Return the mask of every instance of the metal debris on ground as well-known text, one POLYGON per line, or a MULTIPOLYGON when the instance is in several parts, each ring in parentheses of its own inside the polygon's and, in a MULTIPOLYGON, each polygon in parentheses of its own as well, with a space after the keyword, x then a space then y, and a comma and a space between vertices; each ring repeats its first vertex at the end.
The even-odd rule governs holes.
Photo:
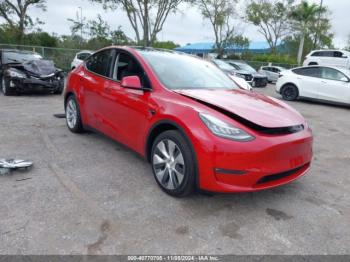
POLYGON ((54 117, 59 118, 66 118, 66 115, 64 114, 54 114, 54 117))
POLYGON ((0 159, 0 175, 4 175, 9 174, 12 170, 23 169, 28 169, 33 166, 33 162, 25 160, 13 159, 0 159))

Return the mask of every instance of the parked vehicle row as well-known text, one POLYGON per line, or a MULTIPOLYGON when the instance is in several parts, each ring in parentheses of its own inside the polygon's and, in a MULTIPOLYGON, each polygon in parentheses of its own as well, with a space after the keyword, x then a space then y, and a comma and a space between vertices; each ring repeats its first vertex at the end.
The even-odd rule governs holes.
POLYGON ((0 50, 0 81, 2 93, 7 96, 36 90, 43 90, 58 94, 62 93, 64 86, 64 75, 63 71, 55 67, 53 61, 49 60, 45 60, 38 54, 34 52, 6 49, 0 50))
POLYGON ((86 61, 71 72, 68 78, 64 96, 67 126, 73 132, 78 133, 88 129, 96 130, 126 145, 147 159, 151 164, 155 180, 163 191, 173 196, 185 196, 197 189, 216 192, 240 192, 255 191, 274 187, 288 183, 302 176, 309 170, 312 157, 312 134, 308 125, 301 115, 286 104, 276 99, 238 88, 228 75, 211 63, 195 57, 175 52, 151 49, 124 47, 109 47, 94 53, 86 61))
POLYGON ((212 62, 216 65, 222 70, 231 76, 233 76, 238 77, 243 79, 252 86, 255 87, 266 87, 268 82, 267 77, 256 72, 256 70, 245 63, 240 61, 224 60, 217 59, 213 59, 212 62))

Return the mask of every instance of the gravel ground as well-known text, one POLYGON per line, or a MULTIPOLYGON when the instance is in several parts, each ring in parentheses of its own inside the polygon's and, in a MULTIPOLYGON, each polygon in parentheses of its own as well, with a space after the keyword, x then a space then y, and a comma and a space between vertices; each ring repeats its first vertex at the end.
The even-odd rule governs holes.
MULTIPOLYGON (((350 160, 350 122, 346 117, 349 112, 348 108, 305 102, 289 103, 302 113, 313 129, 315 137, 315 155, 312 170, 305 177, 291 184, 271 190, 255 193, 207 196, 197 195, 183 199, 174 199, 164 194, 155 183, 149 165, 137 155, 120 145, 100 135, 91 133, 80 135, 70 133, 65 125, 65 120, 54 118, 53 114, 63 112, 62 96, 38 95, 7 97, 0 95, 0 158, 23 158, 35 161, 35 167, 28 172, 15 172, 10 175, 0 176, 0 254, 350 254, 350 160)), ((273 90, 273 86, 256 91, 279 97, 273 90)))

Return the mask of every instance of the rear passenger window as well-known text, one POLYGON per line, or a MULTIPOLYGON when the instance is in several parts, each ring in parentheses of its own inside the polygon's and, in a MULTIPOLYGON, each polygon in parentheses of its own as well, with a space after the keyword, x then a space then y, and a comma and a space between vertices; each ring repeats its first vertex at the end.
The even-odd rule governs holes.
POLYGON ((115 50, 113 49, 108 49, 99 52, 91 56, 86 63, 86 66, 88 70, 94 73, 101 75, 101 76, 110 77, 111 66, 113 62, 115 50))
POLYGON ((341 58, 343 57, 343 53, 341 52, 337 51, 335 52, 334 53, 334 57, 341 58))
POLYGON ((320 78, 321 76, 321 71, 319 67, 307 67, 309 68, 304 68, 294 69, 293 72, 299 75, 307 76, 311 77, 315 77, 320 78))

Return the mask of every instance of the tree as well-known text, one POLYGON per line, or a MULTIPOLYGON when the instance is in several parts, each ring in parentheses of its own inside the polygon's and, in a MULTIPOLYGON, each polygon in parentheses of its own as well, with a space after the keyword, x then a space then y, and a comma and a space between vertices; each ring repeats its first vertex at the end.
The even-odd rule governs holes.
POLYGON ((74 19, 71 18, 67 19, 68 21, 72 23, 72 24, 70 27, 72 35, 73 36, 78 34, 79 32, 80 34, 80 42, 78 43, 82 44, 84 39, 84 35, 86 34, 87 26, 86 17, 83 17, 81 13, 81 15, 79 15, 79 12, 76 13, 76 18, 74 19))
POLYGON ((44 11, 46 10, 45 4, 46 0, 0 0, 0 16, 5 20, 9 27, 13 30, 17 32, 19 41, 22 42, 25 32, 25 30, 32 27, 36 24, 42 24, 42 22, 38 19, 34 21, 28 14, 28 10, 32 7, 38 8, 44 11))
POLYGON ((121 27, 120 25, 117 30, 111 32, 110 35, 112 42, 115 45, 126 45, 133 44, 133 42, 124 32, 121 27))
POLYGON ((236 0, 195 0, 194 4, 195 3, 198 7, 202 14, 203 18, 209 20, 214 32, 215 38, 215 48, 218 52, 218 56, 221 57, 224 53, 226 47, 233 43, 229 42, 236 36, 233 18, 235 13, 236 0))
POLYGON ((135 33, 136 39, 137 42, 146 46, 150 46, 156 41, 158 33, 162 30, 166 20, 171 12, 176 12, 180 3, 186 0, 90 0, 91 2, 95 2, 103 4, 104 8, 110 9, 114 10, 120 7, 124 10, 135 33))
POLYGON ((344 48, 348 51, 350 51, 350 33, 348 37, 347 46, 344 48))
POLYGON ((175 42, 169 41, 156 41, 153 45, 154 48, 169 49, 174 49, 178 47, 179 47, 179 45, 174 43, 175 42))
POLYGON ((89 35, 92 37, 99 38, 99 39, 103 38, 105 39, 109 38, 110 32, 110 27, 108 23, 102 19, 101 15, 99 13, 96 20, 89 20, 88 25, 89 31, 89 35))
POLYGON ((327 9, 316 4, 310 4, 306 1, 302 1, 299 5, 295 6, 290 14, 290 16, 293 22, 293 29, 299 34, 300 38, 297 60, 300 65, 302 60, 305 41, 305 38, 310 35, 311 28, 315 29, 315 26, 317 23, 318 14, 322 14, 327 12, 327 9))
POLYGON ((256 2, 252 1, 247 7, 246 12, 246 20, 259 28, 258 32, 263 35, 270 47, 272 53, 275 53, 279 44, 284 37, 289 34, 290 30, 289 21, 289 14, 293 4, 294 0, 260 0, 256 2))

